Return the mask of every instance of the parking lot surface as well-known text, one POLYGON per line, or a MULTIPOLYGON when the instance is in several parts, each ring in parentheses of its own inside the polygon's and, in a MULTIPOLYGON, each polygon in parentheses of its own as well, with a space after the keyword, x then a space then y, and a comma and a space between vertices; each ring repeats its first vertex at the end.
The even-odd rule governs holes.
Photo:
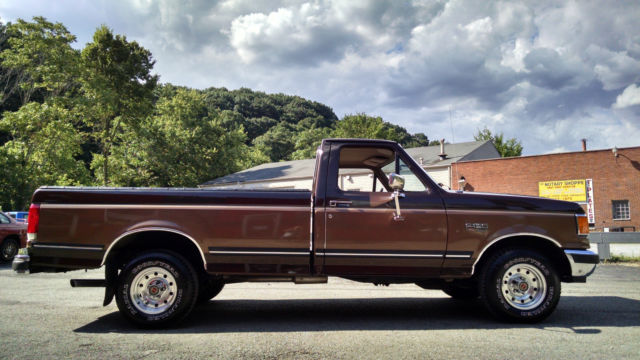
POLYGON ((557 311, 543 323, 528 325, 497 322, 487 314, 480 303, 452 300, 440 291, 427 291, 412 285, 395 285, 380 287, 333 278, 325 285, 297 285, 286 283, 231 284, 214 300, 195 309, 190 318, 175 328, 164 330, 147 330, 135 328, 121 317, 114 303, 106 307, 101 306, 104 289, 98 288, 71 288, 68 280, 74 278, 101 278, 101 270, 51 274, 18 275, 11 272, 9 264, 2 264, 0 270, 0 359, 33 359, 66 358, 101 359, 255 358, 260 359, 408 358, 433 359, 550 359, 640 359, 640 267, 601 265, 585 284, 563 284, 562 295, 557 311))

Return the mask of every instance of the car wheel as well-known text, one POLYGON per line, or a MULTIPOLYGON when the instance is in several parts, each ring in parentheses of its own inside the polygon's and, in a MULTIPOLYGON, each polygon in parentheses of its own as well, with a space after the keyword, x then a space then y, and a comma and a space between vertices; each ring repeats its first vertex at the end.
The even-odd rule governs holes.
POLYGON ((116 293, 116 302, 121 313, 129 320, 137 324, 147 327, 156 327, 174 325, 188 316, 195 304, 198 292, 197 275, 190 263, 178 254, 163 250, 147 252, 129 262, 119 276, 116 293))
POLYGON ((19 243, 17 239, 13 238, 6 238, 0 245, 0 262, 5 262, 12 261, 15 256, 18 252, 19 248, 19 243))
POLYGON ((527 250, 510 249, 496 254, 485 264, 480 276, 480 296, 486 308, 495 316, 501 319, 522 322, 535 322, 540 321, 549 316, 554 310, 559 302, 561 287, 559 276, 553 266, 548 259, 536 252, 527 250))
POLYGON ((200 290, 198 294, 198 298, 197 303, 200 304, 205 303, 212 299, 219 294, 225 285, 224 281, 216 277, 208 276, 205 275, 204 281, 201 281, 200 290))

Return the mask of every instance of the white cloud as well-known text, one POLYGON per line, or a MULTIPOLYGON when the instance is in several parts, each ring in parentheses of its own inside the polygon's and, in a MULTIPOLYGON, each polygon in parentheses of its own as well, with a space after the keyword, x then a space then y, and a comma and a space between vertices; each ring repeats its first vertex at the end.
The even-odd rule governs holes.
POLYGON ((605 5, 597 0, 555 2, 529 1, 418 0, 410 2, 397 1, 285 0, 274 1, 226 0, 216 2, 197 0, 177 4, 169 0, 127 0, 83 2, 76 6, 57 6, 55 2, 28 0, 8 0, 0 3, 0 18, 5 21, 42 15, 53 21, 63 22, 79 39, 79 46, 90 40, 94 29, 103 23, 152 51, 162 81, 200 88, 213 86, 230 88, 247 87, 265 92, 294 94, 327 104, 340 116, 347 113, 366 112, 402 126, 413 132, 423 132, 433 139, 469 141, 477 130, 487 126, 495 132, 522 140, 525 154, 545 153, 551 150, 579 150, 581 138, 588 138, 590 148, 639 145, 640 131, 640 34, 637 29, 640 7, 637 2, 612 2, 605 5))
POLYGON ((613 105, 613 108, 620 109, 633 106, 640 105, 640 88, 633 84, 627 87, 616 99, 616 101, 613 105))

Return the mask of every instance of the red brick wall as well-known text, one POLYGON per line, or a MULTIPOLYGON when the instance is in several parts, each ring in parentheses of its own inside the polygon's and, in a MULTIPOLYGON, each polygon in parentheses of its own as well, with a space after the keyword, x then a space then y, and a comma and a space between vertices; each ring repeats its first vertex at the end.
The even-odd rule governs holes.
POLYGON ((581 179, 593 179, 595 211, 595 229, 601 232, 604 227, 634 226, 640 232, 640 147, 618 149, 617 159, 610 150, 601 150, 532 156, 462 162, 453 164, 451 184, 457 184, 460 177, 464 176, 467 182, 465 190, 530 195, 539 196, 538 182, 581 179), (629 200, 630 220, 612 220, 612 200, 629 200))

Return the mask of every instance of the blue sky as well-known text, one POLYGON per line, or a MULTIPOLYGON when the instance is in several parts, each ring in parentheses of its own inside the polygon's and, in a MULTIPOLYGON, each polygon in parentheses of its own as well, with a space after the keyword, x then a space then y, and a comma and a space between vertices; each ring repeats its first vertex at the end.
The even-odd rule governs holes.
POLYGON ((640 17, 640 4, 636 1, 437 1, 390 2, 372 1, 268 1, 239 0, 219 1, 117 1, 55 1, 5 0, 0 5, 0 22, 41 15, 54 22, 62 22, 78 39, 77 48, 83 48, 99 25, 104 24, 151 50, 156 60, 155 70, 165 82, 197 88, 222 87, 233 89, 244 87, 267 92, 293 94, 324 103, 333 108, 338 116, 360 112, 383 117, 386 121, 404 126, 411 132, 424 132, 431 139, 443 138, 451 142, 471 141, 477 130, 485 127, 522 140, 525 154, 581 150, 580 139, 586 138, 590 149, 632 146, 640 146, 640 32, 636 23, 640 17))

